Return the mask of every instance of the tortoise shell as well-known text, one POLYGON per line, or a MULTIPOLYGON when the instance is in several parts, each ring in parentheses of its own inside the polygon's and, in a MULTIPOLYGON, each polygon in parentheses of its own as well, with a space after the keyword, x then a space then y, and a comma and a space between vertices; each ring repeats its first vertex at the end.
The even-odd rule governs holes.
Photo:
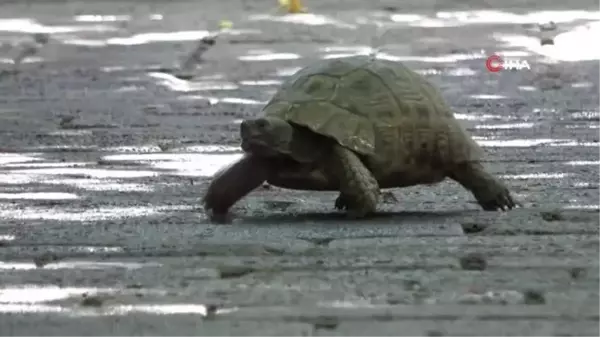
POLYGON ((362 155, 374 167, 385 165, 391 170, 401 165, 406 169, 412 164, 415 169, 426 163, 440 165, 480 160, 483 151, 455 118, 453 113, 438 90, 422 76, 401 63, 367 56, 353 56, 318 61, 300 70, 285 81, 263 109, 265 116, 281 118, 293 124, 304 126, 316 133, 332 138, 340 144, 362 155))

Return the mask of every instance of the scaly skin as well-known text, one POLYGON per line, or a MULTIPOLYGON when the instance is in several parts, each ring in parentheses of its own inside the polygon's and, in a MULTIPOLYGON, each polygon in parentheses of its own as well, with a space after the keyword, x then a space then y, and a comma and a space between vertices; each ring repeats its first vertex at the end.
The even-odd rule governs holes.
POLYGON ((354 152, 336 144, 333 148, 332 154, 328 161, 327 169, 329 176, 338 177, 339 183, 340 195, 343 196, 344 205, 347 212, 347 216, 354 219, 363 218, 376 211, 380 193, 378 182, 373 175, 354 152))
POLYGON ((241 159, 226 167, 217 172, 208 187, 205 195, 203 198, 203 202, 206 213, 211 220, 218 222, 225 222, 228 211, 230 207, 249 193, 260 186, 267 178, 269 174, 269 165, 262 158, 249 154, 245 154, 241 159))
POLYGON ((241 125, 242 148, 257 157, 263 158, 263 164, 267 166, 266 179, 271 184, 280 187, 319 190, 332 189, 336 187, 344 196, 347 213, 350 218, 362 218, 375 211, 379 200, 379 186, 377 180, 356 154, 352 151, 332 140, 314 133, 304 128, 294 127, 286 121, 278 118, 260 118, 252 120, 246 120, 241 125))
POLYGON ((454 167, 448 174, 449 177, 456 181, 472 193, 482 208, 487 211, 508 210, 515 208, 519 203, 515 201, 507 187, 499 179, 495 177, 486 170, 481 163, 475 162, 471 163, 465 163, 454 167))

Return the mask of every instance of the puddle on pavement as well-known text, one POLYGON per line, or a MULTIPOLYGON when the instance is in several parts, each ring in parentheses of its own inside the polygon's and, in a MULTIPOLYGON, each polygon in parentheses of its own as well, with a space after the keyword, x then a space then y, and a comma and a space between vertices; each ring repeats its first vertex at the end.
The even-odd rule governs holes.
MULTIPOLYGON (((105 39, 84 39, 80 38, 64 39, 61 42, 65 44, 86 46, 91 47, 102 47, 112 45, 129 46, 146 44, 160 42, 173 42, 194 41, 198 41, 203 38, 210 36, 216 33, 206 30, 190 30, 188 31, 156 32, 135 34, 127 37, 113 37, 105 39)), ((250 30, 228 29, 230 30, 218 32, 221 34, 237 35, 244 34, 257 34, 261 31, 254 30, 250 30)))
POLYGON ((600 118, 600 112, 598 111, 581 111, 577 112, 574 112, 569 114, 570 117, 574 119, 587 120, 591 121, 595 121, 597 122, 600 118))
POLYGON ((471 113, 469 114, 453 112, 456 119, 462 120, 475 121, 498 120, 509 120, 516 119, 515 117, 509 116, 498 115, 490 114, 479 114, 471 113))
POLYGON ((62 210, 51 208, 31 207, 27 207, 19 209, 9 208, 11 209, 0 209, 0 218, 6 219, 25 220, 44 220, 67 221, 98 221, 151 216, 161 212, 159 208, 155 207, 140 207, 103 207, 78 211, 78 209, 69 208, 68 210, 62 210))
MULTIPOLYGON (((218 82, 214 81, 194 82, 180 79, 170 74, 155 72, 147 73, 148 76, 157 80, 157 84, 166 87, 171 91, 184 92, 213 91, 230 91, 240 89, 237 84, 230 82, 218 82)), ((230 104, 255 105, 263 105, 267 103, 266 101, 259 101, 251 99, 239 97, 224 97, 197 95, 180 96, 178 100, 205 100, 209 105, 213 105, 221 103, 230 104)), ((258 82, 252 83, 252 81, 245 81, 246 85, 270 85, 273 83, 278 84, 282 83, 279 81, 271 81, 266 84, 258 82)))
POLYGON ((252 81, 248 80, 246 81, 242 81, 238 82, 242 85, 249 86, 278 86, 280 85, 284 82, 280 80, 258 80, 252 81))
POLYGON ((86 130, 80 129, 82 130, 62 130, 52 131, 47 133, 48 136, 56 136, 60 137, 65 136, 89 136, 93 134, 94 133, 90 130, 86 130))
POLYGON ((535 173, 531 174, 513 174, 503 175, 501 176, 505 179, 520 180, 535 179, 560 179, 564 178, 568 176, 572 176, 572 174, 564 173, 535 173))
MULTIPOLYGON (((33 304, 4 304, 0 303, 0 313, 51 313, 64 314, 72 317, 93 316, 122 316, 130 314, 141 313, 161 315, 176 314, 197 314, 203 316, 207 315, 207 306, 199 304, 150 304, 128 305, 103 305, 101 310, 87 310, 82 308, 78 308, 55 305, 33 304)), ((213 314, 225 314, 236 311, 238 308, 219 308, 213 314)))
MULTIPOLYGON (((103 305, 103 311, 90 310, 80 307, 67 306, 44 303, 74 299, 81 299, 84 295, 116 297, 117 298, 121 295, 125 296, 140 292, 162 296, 166 294, 164 290, 150 288, 138 289, 109 288, 75 287, 59 287, 52 285, 45 286, 35 285, 24 285, 17 287, 6 287, 0 288, 0 313, 65 313, 78 316, 115 315, 124 315, 134 313, 163 314, 192 314, 207 315, 207 306, 200 304, 177 303, 167 304, 103 305)), ((115 267, 130 268, 132 264, 104 263, 100 268, 115 267)), ((237 310, 233 308, 220 308, 213 312, 217 314, 224 314, 237 310)), ((149 266, 160 266, 156 264, 139 264, 132 267, 139 268, 149 266)), ((6 269, 1 262, 0 269, 6 269)), ((47 269, 50 265, 43 267, 47 269)), ((74 266, 80 269, 81 266, 74 266)))
POLYGON ((464 76, 473 76, 477 74, 477 72, 476 72, 470 68, 460 67, 456 67, 458 68, 449 69, 446 73, 446 75, 451 76, 459 77, 464 76))
POLYGON ((78 15, 73 18, 74 21, 79 22, 124 22, 129 21, 133 18, 129 15, 78 15))
MULTIPOLYGON (((162 265, 158 263, 147 263, 125 262, 105 262, 83 261, 61 261, 59 262, 54 262, 48 263, 43 266, 43 269, 50 269, 54 270, 63 269, 84 269, 89 270, 118 268, 129 269, 138 269, 148 267, 159 267, 162 265)), ((0 261, 0 270, 26 270, 41 269, 35 263, 15 262, 4 262, 0 261)), ((115 252, 122 251, 122 248, 116 247, 84 247, 87 248, 96 248, 96 251, 111 252, 115 252)), ((1 287, 0 292, 2 292, 1 287)))
POLYGON ((294 75, 297 72, 303 68, 301 67, 288 67, 286 68, 281 68, 276 70, 274 74, 274 76, 282 77, 286 77, 294 75))
POLYGON ((589 88, 593 87, 594 84, 591 82, 576 82, 571 84, 571 87, 576 88, 589 88))
MULTIPOLYGON (((374 57, 378 59, 401 62, 414 62, 437 63, 455 63, 460 61, 476 59, 482 59, 488 56, 481 53, 462 54, 460 53, 437 56, 402 56, 394 55, 381 51, 379 51, 374 57)), ((326 54, 321 57, 324 59, 331 59, 348 57, 356 55, 367 55, 371 54, 371 51, 363 50, 355 52, 326 54)))
POLYGON ((435 16, 428 16, 416 14, 394 14, 388 15, 393 22, 401 23, 405 23, 411 26, 430 27, 444 27, 461 26, 479 24, 524 24, 553 22, 558 23, 572 22, 578 20, 597 20, 599 15, 597 11, 572 10, 566 11, 535 11, 523 14, 518 14, 509 12, 493 10, 476 10, 472 11, 443 11, 437 12, 435 16))
POLYGON ((9 168, 13 167, 24 168, 60 168, 79 167, 83 167, 95 164, 92 162, 43 162, 44 159, 38 158, 36 162, 24 162, 5 164, 0 163, 0 166, 9 168))
POLYGON ((75 296, 80 296, 87 293, 95 293, 99 291, 107 292, 113 290, 109 288, 105 289, 93 288, 68 288, 70 287, 61 288, 52 286, 44 287, 31 286, 31 287, 23 286, 25 287, 14 288, 10 287, 0 288, 0 303, 39 303, 66 299, 75 296))
POLYGON ((24 18, 19 18, 17 19, 0 19, 0 31, 24 33, 50 33, 55 34, 64 33, 87 32, 105 32, 116 31, 119 29, 113 26, 100 24, 92 25, 79 25, 73 26, 45 25, 34 19, 24 18))
POLYGON ((480 124, 475 126, 475 129, 522 129, 531 128, 536 124, 534 123, 515 123, 511 124, 480 124))
POLYGON ((117 180, 101 179, 88 178, 84 177, 80 178, 60 178, 53 176, 49 176, 30 174, 22 174, 6 173, 0 176, 0 184, 9 185, 19 185, 35 183, 51 185, 66 185, 85 190, 92 191, 110 191, 133 192, 148 192, 153 190, 153 186, 133 183, 126 183, 117 180))
POLYGON ((178 78, 171 74, 159 72, 151 72, 146 74, 152 78, 156 79, 158 84, 167 87, 171 90, 181 92, 199 91, 222 90, 235 90, 239 88, 236 84, 229 82, 214 82, 216 81, 208 82, 198 82, 183 80, 178 78))
POLYGON ((44 265, 44 269, 102 269, 115 268, 134 269, 138 269, 146 267, 158 267, 162 264, 154 263, 145 263, 123 262, 103 262, 81 261, 60 261, 62 262, 51 263, 44 265))
POLYGON ((117 162, 120 161, 132 161, 145 163, 156 169, 169 170, 175 171, 171 174, 186 176, 202 176, 206 177, 211 176, 220 169, 232 163, 242 157, 242 153, 215 154, 203 153, 176 153, 172 154, 162 153, 157 153, 153 154, 138 154, 114 155, 104 156, 104 160, 117 162))
POLYGON ((31 175, 19 174, 12 174, 4 173, 0 175, 0 184, 7 185, 18 185, 27 184, 32 182, 35 181, 34 177, 30 176, 31 175))
POLYGON ((582 166, 591 165, 596 166, 600 165, 600 161, 570 161, 565 163, 566 165, 575 166, 582 166))
POLYGON ((367 54, 373 51, 373 49, 371 46, 363 45, 340 45, 336 46, 329 46, 317 48, 319 52, 328 54, 331 53, 363 53, 367 54))
POLYGON ((576 204, 572 204, 570 205, 566 205, 561 208, 566 209, 571 209, 590 210, 600 210, 600 206, 596 205, 588 205, 576 204))
POLYGON ((205 100, 211 105, 215 105, 220 103, 231 104, 256 105, 263 105, 267 103, 267 101, 259 101, 251 99, 244 98, 230 97, 220 97, 208 96, 194 95, 192 96, 183 96, 178 99, 181 100, 205 100))
POLYGON ((24 192, 22 193, 0 193, 0 200, 70 200, 77 199, 80 197, 77 195, 72 193, 52 192, 24 192))
POLYGON ((241 56, 237 57, 241 61, 264 61, 285 60, 296 60, 301 58, 301 56, 297 54, 293 53, 269 53, 265 54, 253 54, 241 56))
POLYGON ((507 96, 488 94, 478 94, 476 95, 470 95, 469 97, 475 99, 494 100, 505 99, 509 98, 507 96))
POLYGON ((98 191, 96 192, 107 191, 132 192, 150 192, 154 190, 154 186, 150 185, 131 183, 125 183, 118 181, 114 181, 103 179, 56 179, 51 181, 44 181, 45 184, 60 185, 68 185, 88 191, 98 191))
POLYGON ((484 137, 473 137, 481 146, 486 147, 532 147, 544 145, 544 146, 557 147, 596 147, 600 146, 600 143, 596 142, 582 142, 566 139, 509 139, 501 140, 495 139, 491 140, 484 137))
POLYGON ((31 175, 59 176, 63 175, 72 176, 79 176, 87 178, 101 178, 99 179, 108 178, 136 178, 153 177, 159 175, 159 172, 138 170, 116 170, 92 168, 42 168, 38 169, 30 169, 10 170, 9 173, 31 175))
POLYGON ((36 157, 34 157, 34 155, 39 156, 39 154, 30 154, 26 155, 18 154, 4 153, 0 153, 0 165, 4 165, 14 163, 25 163, 35 161, 39 161, 43 159, 36 157))

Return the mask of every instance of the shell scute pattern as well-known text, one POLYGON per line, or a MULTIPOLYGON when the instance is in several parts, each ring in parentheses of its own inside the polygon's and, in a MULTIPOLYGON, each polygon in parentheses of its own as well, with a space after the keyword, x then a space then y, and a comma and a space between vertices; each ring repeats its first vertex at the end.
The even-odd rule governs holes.
POLYGON ((423 77, 401 63, 382 60, 374 61, 366 56, 333 60, 324 60, 302 69, 288 79, 264 109, 266 114, 276 116, 307 127, 320 134, 331 137, 343 145, 366 156, 372 167, 385 171, 398 169, 417 170, 424 164, 441 165, 468 160, 477 160, 483 152, 470 137, 454 117, 450 108, 445 102, 440 92, 423 77))
POLYGON ((291 91, 289 94, 291 100, 296 103, 311 100, 330 101, 338 86, 338 79, 327 75, 316 74, 300 78, 292 84, 291 91))
POLYGON ((285 119, 298 124, 306 126, 318 133, 331 137, 343 145, 364 154, 370 155, 374 153, 375 147, 375 133, 372 125, 361 116, 350 113, 345 109, 337 106, 329 102, 319 101, 314 101, 295 104, 287 111, 285 119))
POLYGON ((336 105, 346 107, 351 112, 357 115, 363 116, 370 123, 388 125, 394 125, 396 122, 396 112, 400 107, 395 103, 393 94, 380 79, 364 68, 359 68, 342 77, 339 84, 339 88, 332 100, 336 105))

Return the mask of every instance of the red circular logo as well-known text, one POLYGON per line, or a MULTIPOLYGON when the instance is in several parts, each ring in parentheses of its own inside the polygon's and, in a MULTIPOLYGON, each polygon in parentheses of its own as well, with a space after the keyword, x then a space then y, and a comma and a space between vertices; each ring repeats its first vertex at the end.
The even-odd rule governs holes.
POLYGON ((487 58, 486 63, 486 68, 491 72, 499 72, 502 68, 503 61, 501 57, 495 54, 487 58))

